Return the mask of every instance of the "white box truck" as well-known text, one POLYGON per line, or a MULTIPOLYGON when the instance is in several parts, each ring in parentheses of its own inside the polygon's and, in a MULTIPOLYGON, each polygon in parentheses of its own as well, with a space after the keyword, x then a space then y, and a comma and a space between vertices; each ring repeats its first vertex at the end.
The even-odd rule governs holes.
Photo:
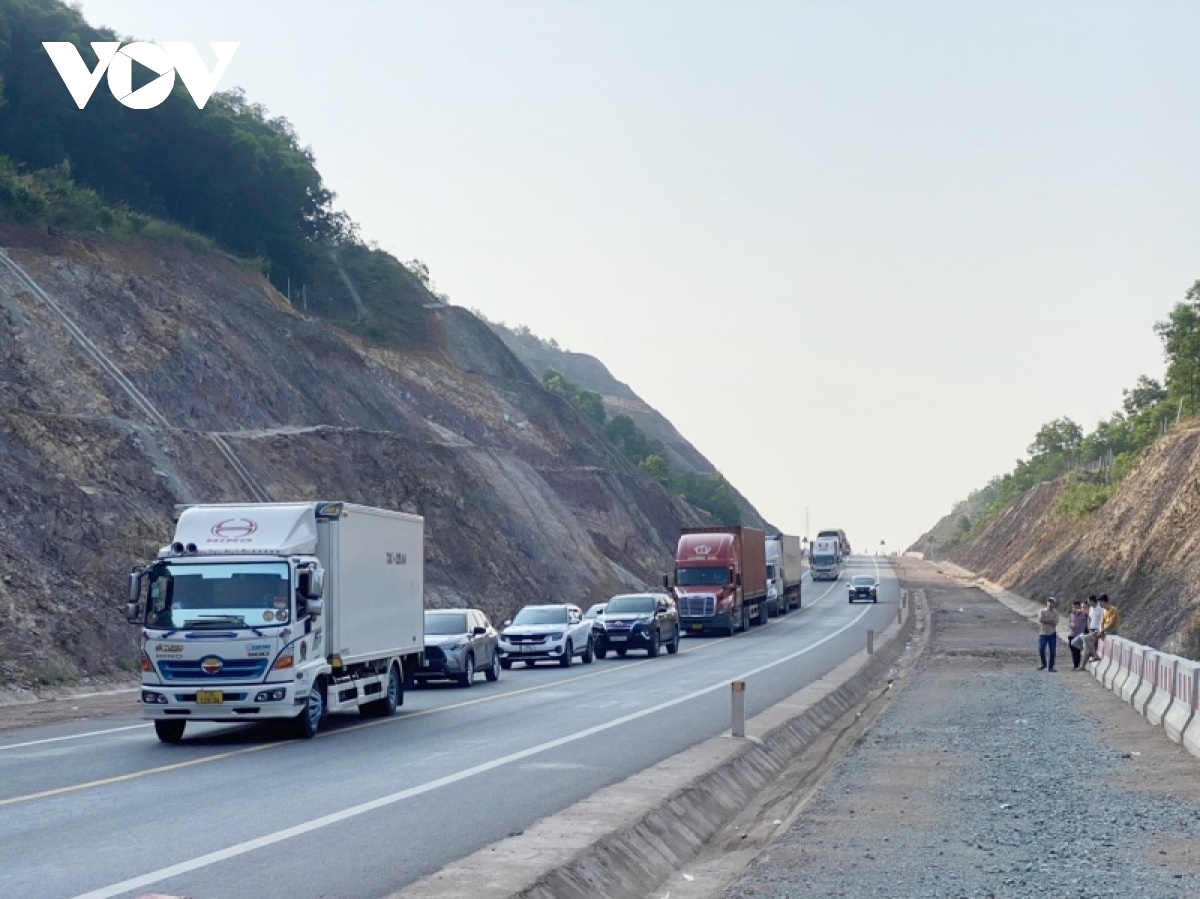
POLYGON ((390 716, 403 701, 403 685, 420 665, 424 647, 423 604, 424 521, 422 517, 339 502, 178 506, 174 542, 160 550, 156 561, 131 572, 126 618, 140 626, 141 706, 163 743, 179 742, 189 721, 241 722, 291 718, 298 736, 312 738, 327 713, 355 710, 368 715, 390 716))
POLYGON ((768 589, 768 608, 771 615, 782 615, 793 609, 801 608, 802 552, 799 536, 778 534, 773 537, 768 537, 766 541, 766 554, 768 589))
POLYGON ((820 536, 810 544, 810 566, 813 580, 838 580, 842 570, 842 544, 838 537, 828 537, 820 536))

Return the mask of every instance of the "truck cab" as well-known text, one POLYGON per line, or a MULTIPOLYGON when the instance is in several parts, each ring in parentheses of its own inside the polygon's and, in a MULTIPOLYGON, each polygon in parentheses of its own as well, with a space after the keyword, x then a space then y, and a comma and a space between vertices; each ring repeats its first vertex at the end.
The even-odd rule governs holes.
MULTIPOLYGON (((157 560, 131 573, 127 618, 140 627, 141 706, 162 742, 179 742, 189 721, 243 722, 282 718, 295 720, 300 736, 311 737, 327 712, 351 709, 390 715, 401 702, 406 666, 415 668, 423 649, 423 635, 412 638, 405 592, 393 562, 420 546, 423 524, 419 518, 337 503, 281 503, 248 505, 202 505, 179 508, 174 542, 159 551, 157 560), (376 553, 372 542, 402 550, 405 534, 415 541, 407 553, 376 553), (390 531, 375 520, 386 517, 391 525, 407 525, 408 531, 390 531)), ((418 586, 414 611, 418 629, 422 610, 418 586)))
POLYGON ((686 633, 713 632, 727 636, 749 628, 752 615, 765 619, 766 603, 765 563, 762 532, 739 528, 715 529, 708 531, 685 532, 678 541, 675 563, 674 588, 678 605, 680 628, 686 633), (756 538, 758 565, 748 566, 745 549, 749 543, 752 549, 756 538), (743 583, 748 575, 751 583, 743 583))

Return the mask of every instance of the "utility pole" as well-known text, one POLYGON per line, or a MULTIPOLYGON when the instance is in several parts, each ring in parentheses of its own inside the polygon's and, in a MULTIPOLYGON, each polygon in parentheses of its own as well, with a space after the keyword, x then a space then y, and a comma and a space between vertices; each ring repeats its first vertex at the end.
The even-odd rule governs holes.
POLYGON ((810 533, 810 522, 809 507, 806 505, 805 512, 805 527, 804 536, 807 543, 809 541, 810 533))

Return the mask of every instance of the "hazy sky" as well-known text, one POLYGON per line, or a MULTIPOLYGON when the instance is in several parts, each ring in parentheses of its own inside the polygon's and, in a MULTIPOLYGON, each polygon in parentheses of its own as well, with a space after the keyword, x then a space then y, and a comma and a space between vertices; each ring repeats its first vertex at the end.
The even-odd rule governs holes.
POLYGON ((769 518, 789 531, 841 526, 857 547, 903 548, 972 489, 1013 465, 1041 423, 1065 413, 1089 428, 1113 410, 1140 373, 1162 376, 1161 347, 1151 328, 1200 276, 1200 81, 1195 69, 1200 3, 733 2, 602 0, 579 2, 82 0, 88 20, 143 39, 242 42, 220 87, 244 86, 250 98, 291 120, 362 233, 402 259, 422 258, 451 300, 595 356, 674 422, 769 518))

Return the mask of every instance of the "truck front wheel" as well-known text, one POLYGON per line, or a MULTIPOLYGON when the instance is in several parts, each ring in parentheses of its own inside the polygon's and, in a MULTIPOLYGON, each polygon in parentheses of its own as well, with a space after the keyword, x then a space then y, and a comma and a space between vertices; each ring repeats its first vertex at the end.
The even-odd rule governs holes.
POLYGON ((392 716, 402 702, 402 682, 396 666, 392 665, 390 669, 384 698, 360 706, 360 714, 369 716, 386 717, 392 716))
POLYGON ((325 713, 324 680, 319 679, 310 690, 305 708, 296 719, 296 726, 297 736, 302 739, 311 739, 316 735, 325 713))
POLYGON ((172 719, 159 719, 154 721, 154 726, 157 737, 162 742, 168 744, 174 744, 180 742, 183 736, 186 726, 186 722, 182 720, 172 719))

